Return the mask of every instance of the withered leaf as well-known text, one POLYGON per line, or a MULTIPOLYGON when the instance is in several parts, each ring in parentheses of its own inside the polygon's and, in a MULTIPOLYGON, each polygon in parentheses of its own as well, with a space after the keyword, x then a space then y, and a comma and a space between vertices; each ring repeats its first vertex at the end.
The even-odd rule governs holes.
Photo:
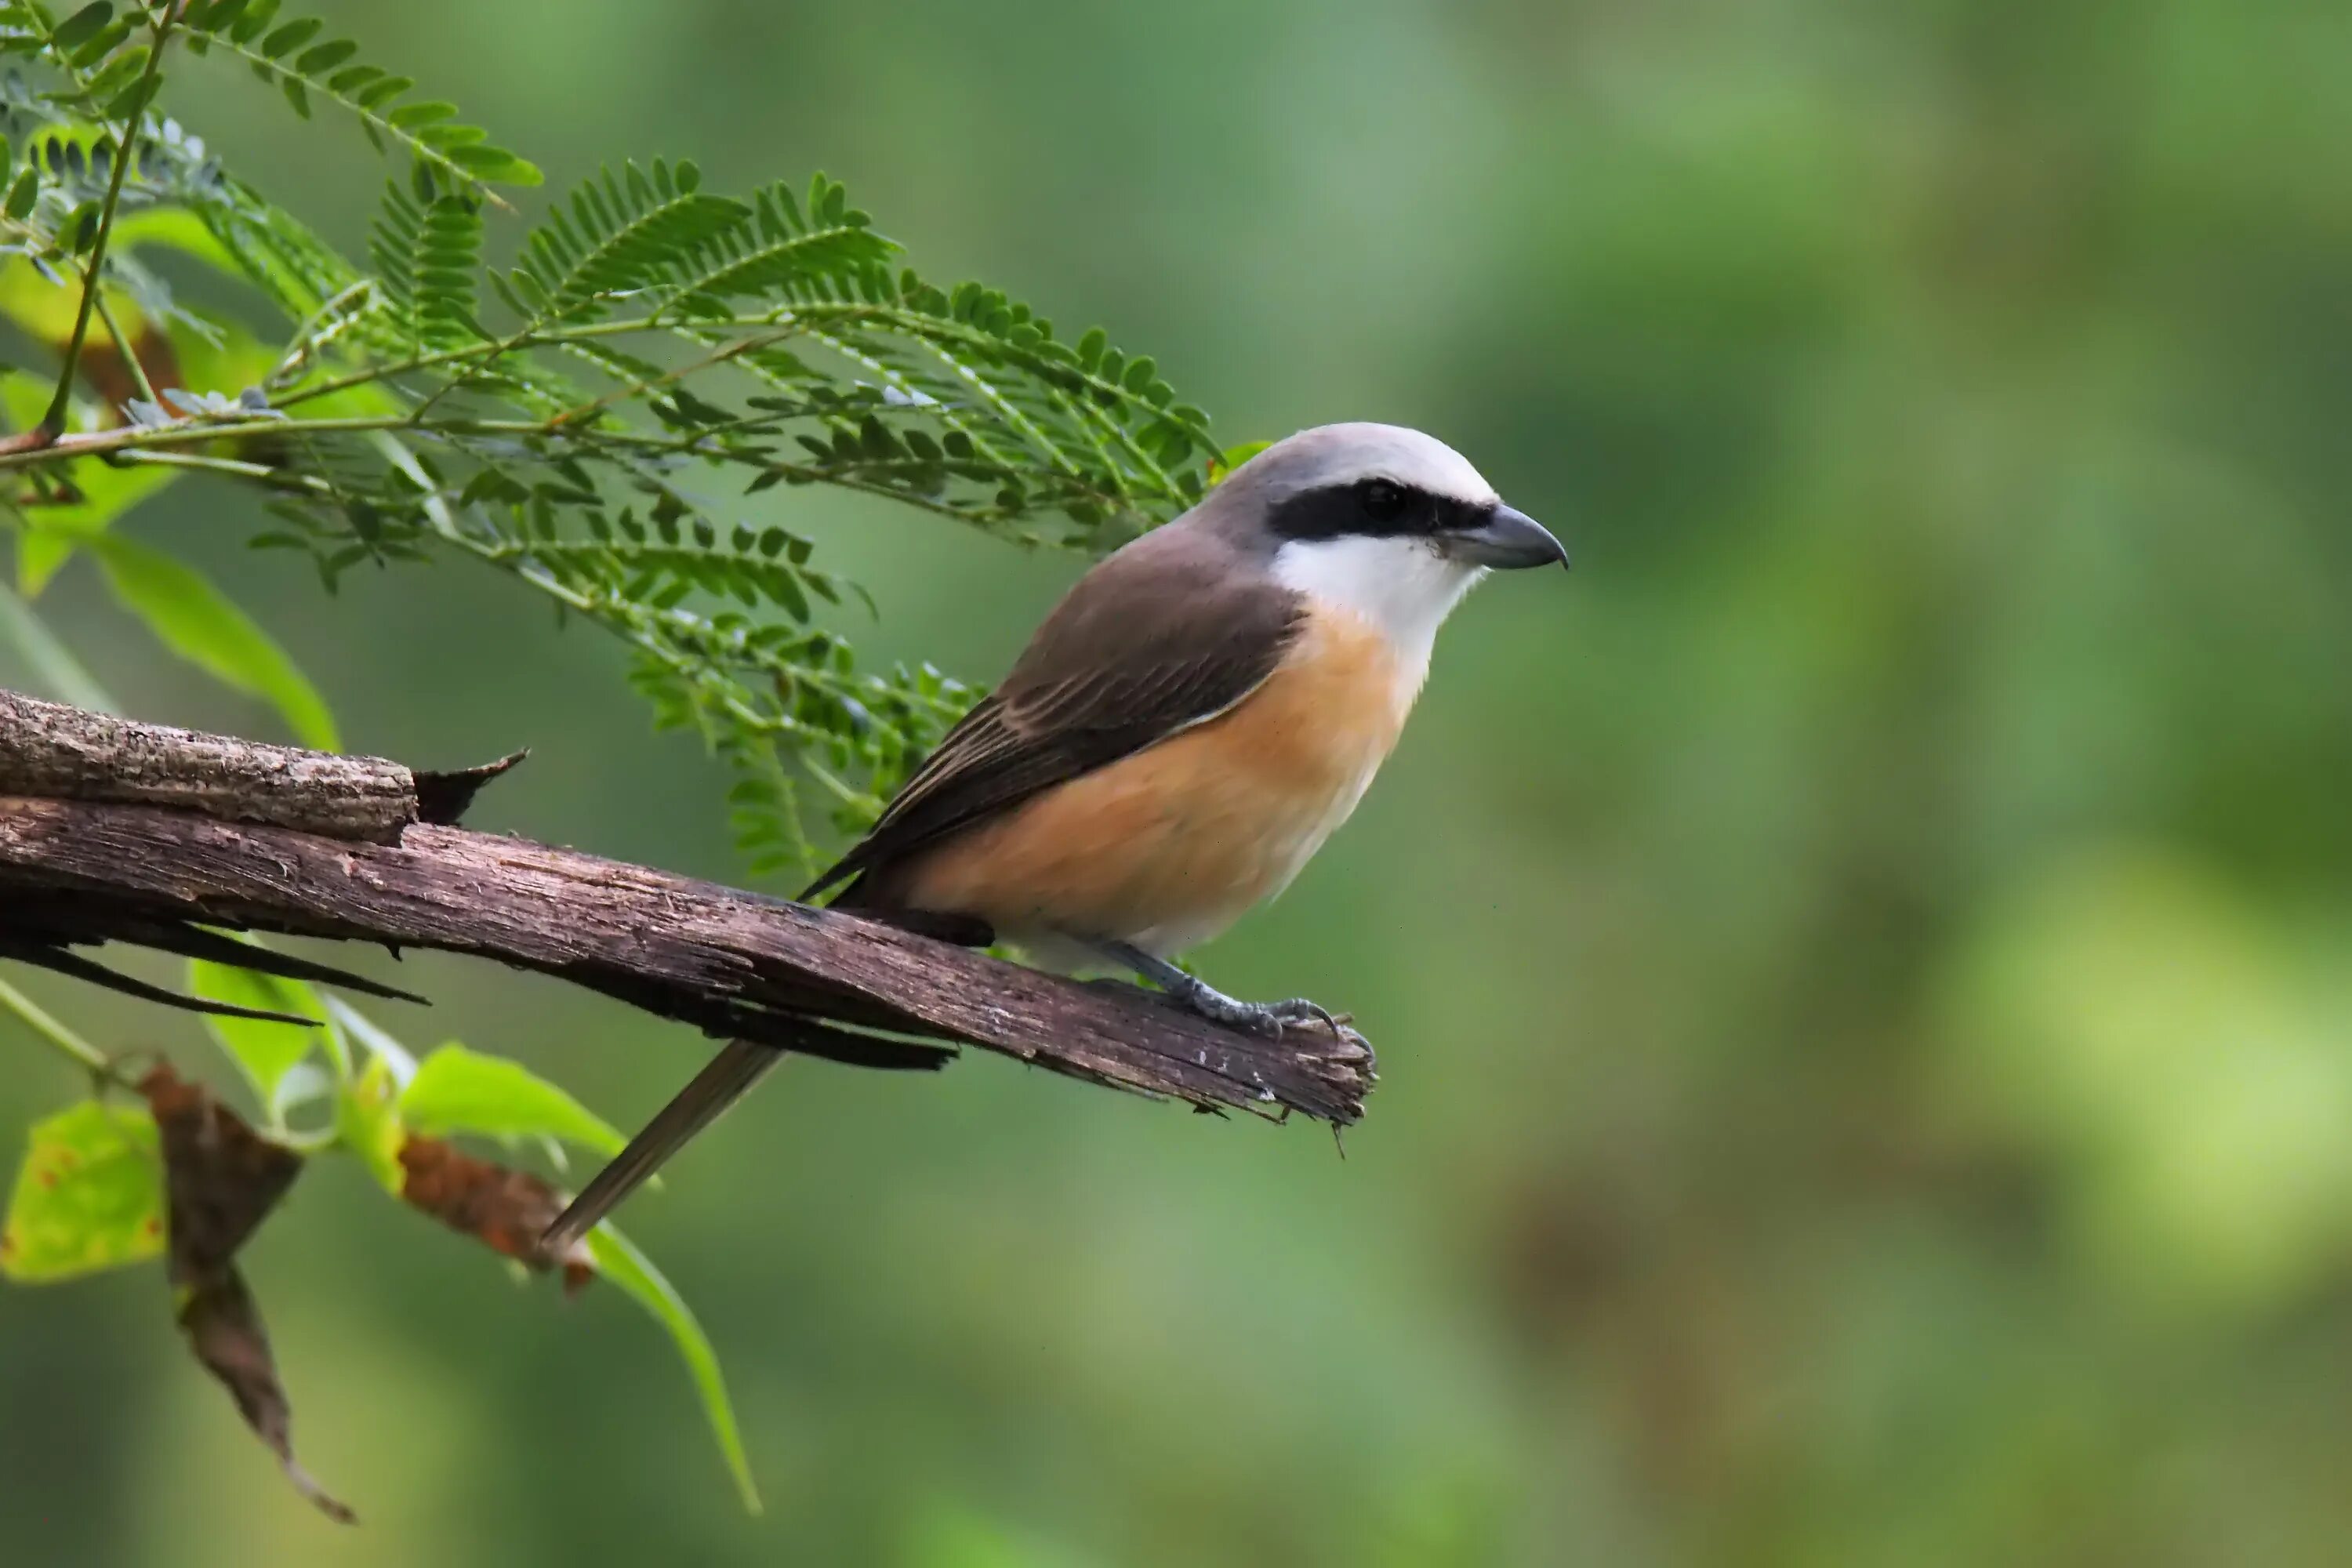
POLYGON ((200 1084, 179 1079, 167 1065, 157 1065, 139 1083, 157 1123, 165 1166, 170 1273, 174 1284, 190 1285, 209 1279, 225 1268, 299 1175, 303 1163, 299 1153, 261 1137, 200 1084))
POLYGON ((179 1079, 168 1066, 158 1064, 139 1083, 157 1125, 164 1166, 169 1272, 179 1293, 178 1322, 198 1361, 225 1386, 248 1426, 277 1457, 289 1480, 320 1510, 341 1522, 355 1522, 352 1510, 322 1489, 292 1456, 289 1404, 279 1382, 259 1310, 232 1259, 299 1174, 301 1156, 262 1137, 200 1084, 179 1079))
POLYGON ((541 1246, 540 1237, 565 1207, 565 1198, 550 1184, 533 1173, 467 1154, 447 1141, 412 1134, 403 1143, 398 1156, 404 1172, 403 1199, 452 1228, 473 1237, 500 1253, 542 1271, 561 1266, 566 1293, 580 1290, 594 1274, 585 1245, 578 1244, 555 1256, 541 1246))
POLYGON ((235 1267, 226 1265, 187 1288, 177 1318, 196 1359, 226 1388, 248 1426, 276 1454, 289 1482, 320 1510, 341 1523, 356 1523, 356 1516, 349 1507, 325 1491, 295 1459, 290 1444, 290 1407, 278 1377, 262 1320, 253 1298, 235 1267))

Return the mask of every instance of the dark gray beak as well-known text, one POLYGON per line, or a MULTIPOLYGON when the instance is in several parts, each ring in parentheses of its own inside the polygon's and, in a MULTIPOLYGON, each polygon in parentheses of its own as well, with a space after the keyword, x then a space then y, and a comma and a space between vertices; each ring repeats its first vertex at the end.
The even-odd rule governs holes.
POLYGON ((1569 554, 1559 542, 1538 521, 1508 506, 1498 503, 1477 526, 1444 535, 1440 547, 1450 558, 1475 564, 1506 570, 1542 566, 1555 563, 1569 566, 1569 554))

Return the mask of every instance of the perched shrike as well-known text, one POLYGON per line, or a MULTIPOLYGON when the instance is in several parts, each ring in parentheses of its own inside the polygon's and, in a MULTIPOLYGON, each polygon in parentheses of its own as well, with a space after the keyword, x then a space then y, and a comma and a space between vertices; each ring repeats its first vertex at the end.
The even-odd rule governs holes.
MULTIPOLYGON (((1355 806, 1393 744, 1424 680, 1438 626, 1487 571, 1568 563, 1565 549, 1540 524, 1507 506, 1465 458, 1435 438, 1408 428, 1364 423, 1318 426, 1274 444, 1241 466, 1185 515, 1121 548, 1088 571, 1048 616, 1001 687, 971 710, 890 803, 871 832, 802 896, 845 884, 833 907, 986 942, 992 934, 1057 967, 1108 963, 1139 972, 1205 1017, 1268 1034, 1329 1016, 1304 998, 1263 1005, 1230 998, 1169 962, 1285 888, 1355 806)), ((547 1235, 552 1247, 574 1241, 780 1058, 772 1047, 733 1042, 596 1178, 547 1235)))

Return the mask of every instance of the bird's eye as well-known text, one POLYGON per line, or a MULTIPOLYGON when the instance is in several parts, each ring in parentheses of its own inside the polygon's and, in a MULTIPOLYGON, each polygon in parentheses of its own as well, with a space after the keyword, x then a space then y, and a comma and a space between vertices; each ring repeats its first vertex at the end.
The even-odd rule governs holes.
POLYGON ((1398 485, 1389 480, 1376 479, 1365 482, 1360 488, 1360 500, 1365 513, 1373 520, 1385 522, 1394 521, 1402 515, 1407 504, 1406 492, 1398 485))

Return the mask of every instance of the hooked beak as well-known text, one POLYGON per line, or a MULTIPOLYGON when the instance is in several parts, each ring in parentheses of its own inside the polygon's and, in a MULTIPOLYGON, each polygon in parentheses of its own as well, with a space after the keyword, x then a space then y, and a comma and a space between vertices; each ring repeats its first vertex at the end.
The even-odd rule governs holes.
POLYGON ((1498 502, 1488 515, 1475 527, 1444 535, 1441 549, 1454 560, 1503 570, 1542 566, 1557 562, 1565 568, 1570 564, 1567 550, 1549 531, 1530 517, 1498 502))

